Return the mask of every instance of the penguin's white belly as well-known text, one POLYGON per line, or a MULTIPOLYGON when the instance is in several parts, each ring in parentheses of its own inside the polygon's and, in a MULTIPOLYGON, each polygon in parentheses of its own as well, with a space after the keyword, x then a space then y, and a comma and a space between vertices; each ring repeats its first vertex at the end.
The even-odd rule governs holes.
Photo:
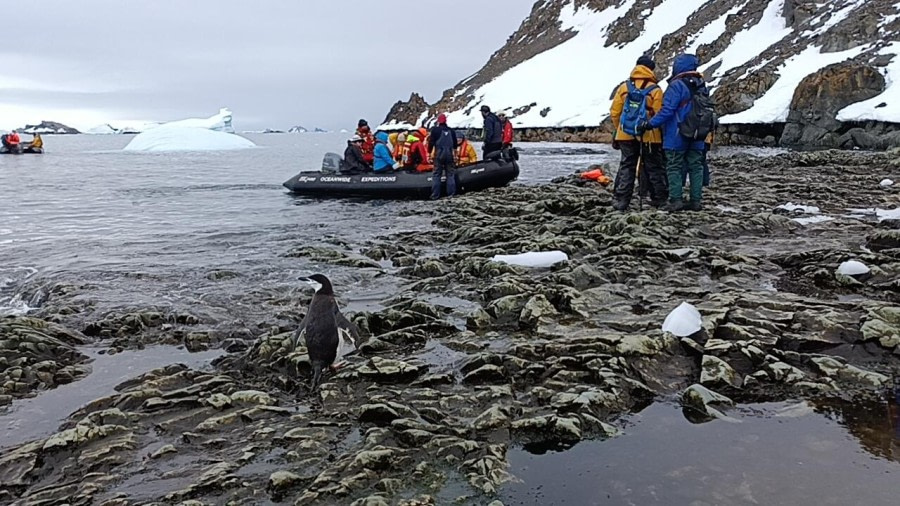
POLYGON ((356 349, 355 343, 349 330, 344 328, 338 328, 338 344, 335 362, 336 364, 342 361, 343 357, 355 351, 356 349))

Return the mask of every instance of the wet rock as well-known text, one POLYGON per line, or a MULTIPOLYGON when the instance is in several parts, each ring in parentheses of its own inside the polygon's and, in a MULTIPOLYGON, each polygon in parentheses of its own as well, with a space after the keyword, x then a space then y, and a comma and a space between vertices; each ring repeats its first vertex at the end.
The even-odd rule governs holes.
POLYGON ((520 313, 519 320, 521 326, 528 328, 535 328, 541 321, 545 321, 557 314, 556 309, 543 294, 538 294, 529 299, 520 313))
POLYGON ((702 358, 700 383, 705 386, 728 386, 738 388, 741 386, 741 379, 733 368, 725 361, 717 357, 710 355, 706 355, 702 358))
POLYGON ((149 455, 151 459, 158 459, 168 454, 177 453, 177 449, 173 445, 169 444, 161 447, 149 455))
POLYGON ((279 494, 301 482, 302 478, 298 475, 291 472, 281 470, 283 471, 277 471, 271 474, 268 481, 268 489, 271 491, 279 494))
POLYGON ((810 360, 820 373, 828 377, 837 379, 843 381, 874 387, 880 387, 887 383, 889 379, 887 376, 877 373, 865 370, 842 362, 836 358, 828 357, 817 357, 810 360))
POLYGON ((395 420, 403 417, 397 409, 384 403, 377 404, 368 404, 364 405, 360 408, 358 418, 361 423, 372 423, 384 426, 388 425, 395 420))
POLYGON ((398 360, 388 359, 380 357, 373 357, 368 363, 361 366, 358 370, 359 375, 364 378, 373 381, 384 383, 391 383, 410 382, 427 370, 427 366, 414 364, 398 360))
POLYGON ((701 414, 710 418, 719 418, 724 419, 729 417, 725 415, 714 406, 722 407, 733 406, 735 402, 727 397, 712 391, 700 385, 693 385, 683 392, 682 397, 682 401, 683 405, 692 409, 701 414))
POLYGON ((510 424, 509 409, 499 406, 493 406, 477 417, 473 422, 474 429, 481 431, 488 431, 508 426, 510 424))
POLYGON ((582 439, 581 423, 579 419, 574 417, 562 417, 550 415, 518 420, 513 422, 511 427, 514 433, 528 437, 533 440, 551 442, 555 441, 564 442, 578 442, 582 439))
POLYGON ((488 364, 473 370, 464 376, 463 382, 468 384, 506 383, 507 381, 506 373, 502 367, 488 364))

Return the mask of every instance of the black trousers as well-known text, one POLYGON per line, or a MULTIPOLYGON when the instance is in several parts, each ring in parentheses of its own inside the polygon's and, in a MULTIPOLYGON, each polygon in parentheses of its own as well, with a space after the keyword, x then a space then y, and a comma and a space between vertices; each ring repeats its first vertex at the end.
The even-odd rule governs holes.
POLYGON ((483 158, 486 158, 486 155, 494 152, 498 152, 502 150, 503 144, 501 143, 484 143, 483 150, 483 158))
POLYGON ((664 154, 661 144, 642 143, 636 140, 618 141, 622 156, 614 187, 614 195, 617 201, 630 203, 634 190, 638 163, 641 163, 641 188, 650 199, 657 202, 666 202, 668 195, 668 184, 666 175, 664 154))

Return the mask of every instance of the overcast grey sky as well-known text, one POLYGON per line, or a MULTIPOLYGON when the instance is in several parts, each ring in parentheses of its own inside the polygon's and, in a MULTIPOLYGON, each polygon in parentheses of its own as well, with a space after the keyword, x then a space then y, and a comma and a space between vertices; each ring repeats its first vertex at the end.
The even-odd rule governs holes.
POLYGON ((212 116, 222 105, 233 109, 236 129, 286 128, 295 124, 329 129, 354 126, 360 116, 379 123, 393 103, 418 90, 432 102, 442 91, 480 68, 527 16, 534 0, 404 0, 325 0, 320 2, 279 0, 45 0, 20 5, 34 14, 4 22, 0 62, 0 129, 21 126, 23 121, 48 120, 68 121, 82 128, 107 120, 160 120, 212 116))

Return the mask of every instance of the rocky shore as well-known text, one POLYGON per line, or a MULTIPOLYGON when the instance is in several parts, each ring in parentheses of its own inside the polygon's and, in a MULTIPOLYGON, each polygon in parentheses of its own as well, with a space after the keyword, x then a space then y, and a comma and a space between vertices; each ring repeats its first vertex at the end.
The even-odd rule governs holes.
POLYGON ((120 351, 161 343, 227 351, 208 371, 175 364, 133 378, 73 413, 53 435, 4 448, 0 454, 0 504, 303 504, 402 505, 461 504, 502 505, 498 493, 513 479, 506 453, 520 446, 565 449, 583 440, 615 438, 625 430, 619 420, 657 401, 682 403, 685 416, 697 422, 729 418, 729 411, 742 403, 800 398, 850 400, 877 398, 900 371, 900 222, 859 209, 893 209, 900 201, 900 187, 879 184, 885 177, 900 181, 897 155, 825 151, 760 158, 746 155, 714 159, 713 185, 703 212, 670 215, 655 211, 614 213, 608 190, 567 177, 544 186, 497 189, 436 204, 432 231, 401 232, 353 245, 298 245, 284 255, 311 257, 338 268, 381 271, 404 287, 384 301, 381 311, 350 313, 368 339, 357 358, 323 384, 320 398, 309 396, 306 350, 291 346, 291 331, 305 311, 288 300, 266 300, 278 317, 267 325, 226 328, 199 317, 138 308, 118 314, 77 316, 85 308, 49 301, 36 318, 12 317, 0 321, 0 404, 85 376, 89 366, 78 347, 88 343, 120 351), (660 331, 666 315, 684 301, 697 306, 703 317, 702 331, 682 339, 660 331), (493 255, 562 249, 571 259, 548 269, 527 269, 490 261, 493 255), (845 276, 837 268, 849 259, 863 263, 869 272, 845 276), (790 202, 819 208, 806 215, 777 207, 790 202))

